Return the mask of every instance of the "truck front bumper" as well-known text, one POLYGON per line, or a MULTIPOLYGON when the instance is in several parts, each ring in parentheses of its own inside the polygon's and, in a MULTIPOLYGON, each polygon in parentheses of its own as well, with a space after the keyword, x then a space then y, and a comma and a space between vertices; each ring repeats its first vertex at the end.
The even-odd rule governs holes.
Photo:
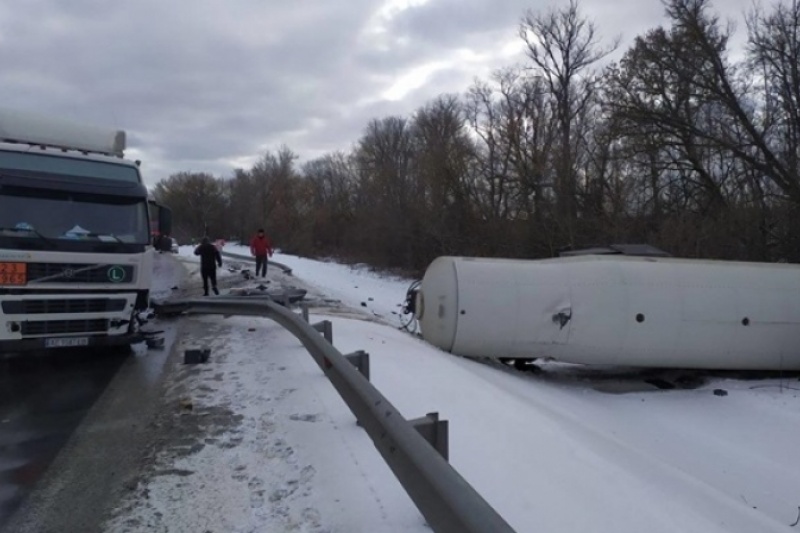
POLYGON ((0 296, 0 353, 63 348, 77 348, 91 346, 114 346, 140 341, 141 337, 135 333, 134 316, 136 309, 137 293, 31 293, 22 294, 9 294, 0 296))

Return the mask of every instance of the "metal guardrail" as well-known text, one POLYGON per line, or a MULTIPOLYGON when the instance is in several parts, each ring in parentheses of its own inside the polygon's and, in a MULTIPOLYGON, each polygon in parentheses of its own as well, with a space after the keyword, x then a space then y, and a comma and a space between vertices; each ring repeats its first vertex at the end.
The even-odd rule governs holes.
MULTIPOLYGON (((221 251, 221 256, 241 260, 253 262, 256 261, 254 257, 229 252, 221 251)), ((268 265, 272 265, 277 267, 281 269, 285 274, 292 275, 292 269, 288 266, 278 262, 268 259, 268 265)))
MULTIPOLYGON (((245 300, 226 297, 216 297, 168 302, 153 307, 159 315, 173 315, 185 313, 263 316, 272 319, 296 336, 321 368, 372 440, 377 449, 435 533, 514 533, 513 529, 414 427, 415 420, 406 420, 394 406, 360 373, 358 369, 312 326, 292 311, 274 302, 245 300)), ((324 332, 330 329, 330 321, 328 325, 321 328, 324 332)))

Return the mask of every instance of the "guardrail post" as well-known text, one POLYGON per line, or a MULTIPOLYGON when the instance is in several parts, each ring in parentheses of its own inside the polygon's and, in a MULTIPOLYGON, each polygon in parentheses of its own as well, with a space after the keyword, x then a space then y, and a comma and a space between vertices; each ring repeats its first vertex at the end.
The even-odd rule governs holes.
POLYGON ((300 308, 301 308, 302 316, 305 322, 308 323, 309 321, 309 307, 307 303, 301 303, 300 308))
POLYGON ((327 320, 322 320, 324 321, 313 324, 312 327, 319 332, 323 334, 323 336, 329 344, 333 345, 332 323, 327 320))
POLYGON ((425 416, 407 421, 423 436, 446 461, 449 461, 449 442, 448 421, 444 420, 440 421, 438 412, 427 413, 425 416))
POLYGON ((370 378, 370 373, 369 354, 361 349, 357 351, 343 356, 352 363, 368 381, 370 378))

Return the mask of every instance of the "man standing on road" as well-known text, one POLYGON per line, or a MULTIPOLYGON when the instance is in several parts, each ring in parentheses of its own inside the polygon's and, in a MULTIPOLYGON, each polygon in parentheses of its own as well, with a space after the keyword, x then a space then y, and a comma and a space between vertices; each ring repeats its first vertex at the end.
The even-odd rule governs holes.
POLYGON ((209 281, 213 290, 214 294, 218 295, 216 272, 217 266, 222 267, 222 259, 219 249, 211 243, 208 237, 203 237, 202 242, 194 251, 194 255, 200 256, 201 264, 201 274, 203 282, 204 292, 204 296, 209 296, 209 281))
POLYGON ((266 277, 268 258, 273 255, 273 249, 271 241, 265 234, 264 230, 261 227, 251 241, 250 246, 251 255, 255 256, 256 262, 256 277, 261 273, 261 277, 266 277))

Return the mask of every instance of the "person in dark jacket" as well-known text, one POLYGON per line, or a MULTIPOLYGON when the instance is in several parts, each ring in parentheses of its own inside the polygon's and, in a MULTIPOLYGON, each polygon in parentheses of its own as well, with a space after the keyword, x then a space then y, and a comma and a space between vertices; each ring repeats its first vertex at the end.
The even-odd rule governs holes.
POLYGON ((217 266, 222 267, 222 260, 220 252, 216 246, 210 243, 209 237, 204 237, 201 243, 194 251, 194 255, 200 256, 201 264, 201 275, 203 280, 204 294, 207 297, 209 293, 209 281, 213 290, 214 294, 219 294, 217 286, 216 272, 217 266))
POLYGON ((257 233, 251 241, 250 246, 251 255, 255 256, 256 262, 256 276, 261 275, 262 277, 266 277, 268 259, 266 258, 273 256, 273 249, 271 241, 265 234, 264 229, 258 229, 257 233))

